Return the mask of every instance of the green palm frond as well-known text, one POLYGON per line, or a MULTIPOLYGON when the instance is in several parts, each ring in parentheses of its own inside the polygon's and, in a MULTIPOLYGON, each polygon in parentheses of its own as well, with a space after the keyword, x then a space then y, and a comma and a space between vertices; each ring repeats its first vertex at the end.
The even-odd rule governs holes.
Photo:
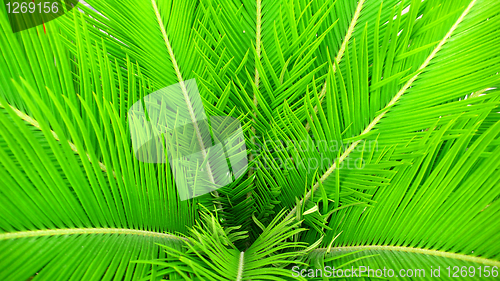
MULTIPOLYGON (((6 9, 0 8, 0 280, 303 280, 328 278, 293 275, 293 269, 345 268, 363 266, 375 269, 424 269, 428 280, 432 269, 440 268, 442 279, 457 279, 450 275, 465 268, 470 280, 494 278, 492 269, 500 267, 500 158, 500 90, 500 54, 500 2, 487 0, 327 1, 282 0, 88 1, 92 9, 81 4, 56 20, 13 34, 6 9), (230 116, 240 121, 247 149, 248 170, 231 184, 199 197, 181 201, 170 163, 144 163, 135 158, 127 112, 133 105, 158 90, 179 83, 183 95, 176 102, 194 108, 184 81, 195 78, 207 116, 230 116)), ((188 141, 204 146, 199 127, 188 141)), ((194 110, 186 111, 191 120, 199 119, 194 110)), ((375 281, 377 276, 357 277, 375 281)))
POLYGON ((292 263, 297 264, 305 264, 300 260, 311 251, 312 247, 307 247, 306 243, 287 241, 306 229, 299 228, 300 223, 293 219, 283 220, 284 212, 280 212, 275 218, 262 232, 253 244, 245 251, 240 252, 233 242, 249 237, 246 231, 237 231, 240 227, 223 228, 215 216, 207 213, 202 214, 203 222, 195 226, 191 231, 191 237, 185 241, 184 252, 168 246, 163 246, 169 258, 163 260, 147 261, 139 261, 139 263, 150 263, 158 266, 156 274, 160 275, 177 274, 186 280, 204 280, 208 279, 221 280, 287 280, 290 274, 284 267, 292 263))

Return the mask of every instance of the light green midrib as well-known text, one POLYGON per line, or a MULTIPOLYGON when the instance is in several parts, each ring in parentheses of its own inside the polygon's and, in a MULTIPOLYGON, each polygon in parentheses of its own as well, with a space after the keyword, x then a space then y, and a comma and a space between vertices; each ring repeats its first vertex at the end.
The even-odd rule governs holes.
POLYGON ((236 281, 241 281, 243 276, 244 264, 244 256, 245 252, 241 252, 239 257, 238 268, 237 277, 236 281))
POLYGON ((78 228, 74 229, 64 229, 42 230, 24 231, 5 233, 0 233, 0 241, 4 240, 13 239, 32 237, 50 236, 73 235, 98 234, 115 234, 130 235, 145 236, 163 238, 175 240, 185 240, 185 238, 170 234, 150 231, 129 229, 111 228, 78 228))
MULTIPOLYGON (((493 260, 481 257, 476 257, 458 253, 453 253, 435 250, 429 249, 425 249, 409 247, 401 246, 392 246, 370 245, 363 246, 354 246, 334 247, 331 252, 342 250, 343 251, 373 250, 405 252, 412 253, 422 254, 441 257, 454 259, 464 261, 485 264, 485 265, 496 266, 500 267, 500 261, 493 260)), ((314 252, 326 252, 327 248, 320 248, 313 251, 314 252)))
MULTIPOLYGON (((198 142, 200 146, 203 159, 207 157, 205 146, 201 132, 198 126, 198 120, 195 114, 191 100, 186 88, 181 72, 168 37, 157 5, 155 0, 151 0, 156 17, 169 55, 178 80, 179 80, 179 84, 186 103, 191 120, 198 142)), ((215 184, 215 180, 214 178, 212 169, 208 161, 206 161, 206 168, 208 173, 209 179, 212 184, 215 184)), ((218 193, 215 189, 212 193, 215 197, 219 197, 218 193)), ((218 209, 222 210, 221 204, 218 204, 218 209)))
MULTIPOLYGON (((354 31, 356 25, 360 16, 365 0, 359 0, 358 4, 349 26, 346 34, 337 55, 335 59, 336 64, 332 66, 333 70, 334 75, 336 71, 336 65, 340 63, 343 57, 345 51, 354 31)), ((318 98, 320 106, 326 93, 327 87, 327 80, 325 80, 322 89, 318 98)), ((311 126, 309 122, 307 122, 305 127, 307 132, 310 130, 311 126)), ((313 110, 316 114, 318 111, 318 105, 315 105, 313 110)))

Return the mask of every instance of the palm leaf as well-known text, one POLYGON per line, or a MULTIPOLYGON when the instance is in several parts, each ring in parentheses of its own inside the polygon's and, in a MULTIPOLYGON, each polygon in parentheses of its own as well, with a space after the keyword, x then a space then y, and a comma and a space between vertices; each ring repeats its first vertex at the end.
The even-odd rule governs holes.
MULTIPOLYGON (((344 1, 263 0, 185 1, 88 1, 91 7, 83 6, 41 26, 12 34, 6 11, 0 8, 0 209, 0 279, 5 280, 107 280, 111 279, 132 280, 289 280, 295 266, 306 268, 370 266, 374 268, 423 269, 430 279, 430 266, 441 269, 441 279, 465 268, 469 278, 493 278, 493 269, 499 265, 500 240, 498 224, 500 117, 499 112, 499 3, 480 0, 344 1), (229 115, 240 120, 248 149, 249 172, 214 193, 181 201, 170 164, 138 162, 132 147, 127 111, 154 91, 179 83, 183 93, 178 103, 185 103, 190 120, 199 120, 184 81, 196 79, 204 109, 209 116, 229 115)), ((191 141, 204 147, 199 129, 191 141)))

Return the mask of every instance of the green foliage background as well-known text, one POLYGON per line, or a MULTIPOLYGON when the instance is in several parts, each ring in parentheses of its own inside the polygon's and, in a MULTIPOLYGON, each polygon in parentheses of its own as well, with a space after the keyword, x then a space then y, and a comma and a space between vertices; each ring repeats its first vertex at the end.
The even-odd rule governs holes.
POLYGON ((51 23, 13 34, 4 7, 0 12, 0 280, 265 280, 292 280, 291 266, 321 268, 326 265, 340 267, 363 265, 375 268, 441 268, 442 280, 448 266, 500 267, 500 116, 499 112, 500 26, 500 2, 484 0, 439 0, 387 1, 222 0, 150 1, 92 0, 87 2, 99 12, 82 5, 51 23), (208 115, 229 115, 242 121, 250 160, 248 173, 237 181, 210 194, 180 202, 169 165, 137 162, 133 154, 126 113, 131 105, 153 91, 192 78, 196 79, 208 115))

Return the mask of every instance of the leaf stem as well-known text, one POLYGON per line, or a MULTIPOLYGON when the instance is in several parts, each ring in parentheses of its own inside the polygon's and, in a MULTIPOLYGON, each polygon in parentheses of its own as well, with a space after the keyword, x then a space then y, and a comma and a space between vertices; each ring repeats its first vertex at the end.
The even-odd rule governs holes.
MULTIPOLYGON (((196 135, 198 141, 200 146, 203 158, 206 158, 206 153, 205 148, 201 134, 198 125, 198 121, 195 115, 191 100, 188 93, 181 73, 174 54, 173 50, 166 32, 165 27, 160 14, 155 0, 151 0, 160 28, 162 34, 176 74, 178 80, 185 100, 188 108, 189 113, 196 135)), ((209 162, 207 160, 206 166, 210 181, 215 185, 215 182, 209 162)), ((217 199, 219 196, 218 192, 215 190, 211 192, 217 199)), ((221 204, 218 204, 218 209, 222 210, 221 204)))
POLYGON ((180 240, 189 241, 185 238, 170 234, 150 231, 130 229, 106 228, 77 228, 75 229, 63 229, 41 230, 22 231, 16 232, 4 233, 0 233, 0 241, 3 240, 24 238, 31 237, 51 236, 70 235, 75 235, 98 234, 112 234, 133 235, 155 237, 171 239, 176 240, 180 240))
MULTIPOLYGON (((347 47, 349 41, 352 36, 355 27, 359 18, 365 0, 360 0, 357 7, 350 24, 347 32, 341 46, 335 59, 336 63, 339 64, 347 47)), ((324 82, 321 92, 318 98, 319 98, 320 104, 315 106, 313 111, 317 114, 318 108, 321 104, 322 99, 326 93, 327 85, 327 81, 324 82)), ((335 74, 336 70, 336 64, 333 64, 333 73, 331 74, 335 74)), ((309 121, 306 125, 306 131, 309 131, 310 127, 309 121)))
MULTIPOLYGON (((261 57, 261 22, 262 18, 261 9, 261 0, 257 0, 256 3, 256 56, 256 60, 260 61, 261 57)), ((256 109, 257 108, 258 102, 257 97, 257 93, 260 83, 260 77, 257 66, 256 64, 255 69, 255 76, 254 80, 255 86, 253 98, 253 103, 256 109)), ((254 110, 254 116, 252 119, 252 123, 255 122, 255 117, 258 113, 254 110)), ((251 130, 255 137, 256 129, 252 125, 251 130)), ((246 197, 249 198, 252 196, 252 191, 249 191, 246 197)), ((250 153, 250 162, 254 160, 254 157, 252 153, 250 153)), ((247 173, 250 177, 253 173, 253 170, 251 170, 247 173)), ((254 138, 251 143, 255 144, 254 138)))
MULTIPOLYGON (((481 257, 476 257, 458 253, 453 253, 436 250, 415 248, 402 246, 391 246, 369 245, 365 245, 363 246, 354 246, 336 247, 332 249, 332 252, 337 251, 348 251, 369 250, 373 250, 392 251, 401 252, 416 253, 426 255, 436 256, 454 259, 471 262, 485 264, 492 266, 496 266, 500 267, 500 261, 493 260, 481 257)), ((328 248, 319 248, 312 251, 314 252, 326 252, 328 248)))
MULTIPOLYGON (((0 108, 4 108, 7 106, 11 108, 20 118, 36 128, 40 130, 42 130, 38 122, 30 116, 24 113, 11 105, 7 104, 8 105, 3 105, 0 101, 0 108)), ((72 151, 76 153, 80 154, 76 146, 76 145, 69 141, 68 142, 68 143, 72 151)), ((98 162, 98 164, 100 168, 103 172, 107 172, 107 168, 102 162, 98 162)), ((59 136, 55 132, 51 130, 51 133, 55 140, 60 141, 59 136)), ((91 162, 92 162, 90 155, 87 153, 85 153, 90 163, 91 162)), ((114 171, 111 172, 116 179, 116 175, 114 171)))
POLYGON ((243 272, 244 266, 244 254, 243 250, 240 254, 238 268, 237 277, 236 281, 241 281, 242 279, 243 272))

